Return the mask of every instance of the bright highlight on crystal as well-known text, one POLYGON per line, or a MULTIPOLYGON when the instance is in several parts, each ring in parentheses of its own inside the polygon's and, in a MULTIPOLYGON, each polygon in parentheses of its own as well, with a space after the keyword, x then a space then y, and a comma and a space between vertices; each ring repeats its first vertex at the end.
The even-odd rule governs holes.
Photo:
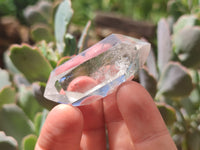
POLYGON ((150 44, 146 42, 126 36, 118 34, 112 34, 104 39, 68 61, 61 65, 56 68, 51 74, 45 90, 44 96, 48 99, 56 102, 69 104, 70 103, 75 106, 83 105, 83 100, 89 97, 94 96, 98 97, 98 98, 107 96, 123 82, 127 80, 131 80, 138 71, 143 65, 147 59, 150 48, 150 44), (81 79, 85 79, 86 83, 81 79))

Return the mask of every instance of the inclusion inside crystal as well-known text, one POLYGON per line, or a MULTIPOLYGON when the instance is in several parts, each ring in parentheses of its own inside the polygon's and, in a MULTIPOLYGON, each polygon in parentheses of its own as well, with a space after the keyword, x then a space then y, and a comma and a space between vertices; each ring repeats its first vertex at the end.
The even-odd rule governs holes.
POLYGON ((59 66, 54 70, 52 72, 49 78, 45 91, 44 96, 48 99, 56 102, 69 104, 70 103, 76 106, 81 105, 84 99, 89 97, 98 95, 100 97, 104 97, 111 93, 111 92, 123 82, 134 77, 134 76, 143 65, 147 59, 150 48, 150 44, 130 37, 118 34, 112 34, 96 44, 81 53, 70 60, 59 66), (95 84, 89 84, 82 82, 79 88, 78 79, 83 78, 81 77, 87 78, 90 82, 95 84), (73 88, 74 85, 77 88, 73 88))

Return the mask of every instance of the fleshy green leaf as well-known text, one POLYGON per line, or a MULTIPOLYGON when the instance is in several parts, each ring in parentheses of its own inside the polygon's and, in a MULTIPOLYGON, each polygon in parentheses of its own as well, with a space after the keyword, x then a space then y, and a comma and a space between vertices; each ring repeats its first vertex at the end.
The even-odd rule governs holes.
POLYGON ((62 53, 64 49, 64 38, 66 31, 67 26, 69 23, 73 14, 73 11, 71 7, 71 1, 69 0, 63 0, 58 7, 55 15, 55 27, 54 32, 55 30, 55 35, 57 43, 57 47, 60 53, 62 53))
POLYGON ((34 119, 35 131, 36 135, 39 136, 41 129, 42 115, 42 113, 40 112, 38 113, 37 113, 34 119))
POLYGON ((33 124, 28 118, 22 110, 22 109, 17 106, 18 105, 12 104, 5 104, 7 105, 3 105, 3 106, 0 110, 0 130, 2 130, 9 136, 11 136, 15 138, 18 142, 19 143, 21 143, 21 141, 23 138, 25 136, 34 132, 34 128, 33 124))
POLYGON ((87 44, 86 45, 87 38, 91 24, 91 21, 88 21, 82 33, 79 41, 78 44, 79 53, 83 51, 83 50, 87 48, 86 46, 87 44))
POLYGON ((164 67, 165 67, 166 64, 170 61, 172 54, 172 43, 170 33, 170 29, 168 24, 166 20, 165 19, 161 19, 158 24, 157 34, 158 42, 158 66, 160 71, 162 72, 164 67))
POLYGON ((40 106, 38 102, 35 98, 33 94, 32 90, 29 86, 29 88, 24 86, 20 86, 19 93, 19 99, 18 101, 19 105, 30 119, 33 120, 34 120, 35 114, 42 111, 42 107, 40 106))
POLYGON ((50 1, 42 0, 43 1, 38 1, 37 5, 35 6, 39 9, 37 10, 40 10, 45 17, 48 18, 52 17, 53 9, 53 5, 50 1))
POLYGON ((187 114, 187 118, 189 114, 190 115, 195 114, 196 108, 195 109, 195 105, 191 100, 191 99, 187 97, 187 98, 182 99, 181 101, 181 105, 184 109, 187 114))
POLYGON ((31 35, 32 39, 36 41, 37 42, 44 40, 48 42, 53 41, 54 39, 53 34, 52 34, 50 29, 49 26, 48 26, 44 24, 38 24, 34 25, 31 29, 31 35))
POLYGON ((7 86, 9 87, 4 87, 0 92, 0 109, 4 104, 8 104, 13 103, 15 102, 15 98, 16 94, 15 89, 13 87, 7 86))
POLYGON ((187 27, 181 30, 176 34, 174 36, 174 41, 175 51, 181 61, 184 66, 195 68, 200 66, 200 58, 199 60, 200 52, 200 28, 199 26, 196 26, 192 27, 187 27))
POLYGON ((200 21, 196 15, 183 15, 183 17, 182 15, 174 25, 173 30, 174 35, 175 34, 179 32, 179 31, 186 27, 191 27, 196 25, 200 25, 200 21))
POLYGON ((46 118, 49 112, 49 111, 45 109, 44 108, 42 113, 38 113, 35 118, 34 122, 36 133, 38 135, 39 137, 39 135, 44 123, 45 123, 46 118))
POLYGON ((169 126, 173 124, 176 120, 176 112, 174 108, 169 105, 168 105, 164 103, 156 103, 157 106, 162 116, 164 121, 165 121, 166 125, 169 126))
POLYGON ((33 48, 27 45, 24 44, 20 46, 18 45, 16 45, 12 46, 10 50, 10 57, 13 63, 17 68, 18 70, 22 72, 27 79, 31 82, 38 81, 42 81, 46 82, 48 79, 48 77, 52 69, 51 65, 49 63, 40 52, 37 48, 33 48))
POLYGON ((24 136, 22 143, 23 141, 23 150, 34 150, 37 140, 37 137, 34 135, 29 135, 25 137, 24 136))
POLYGON ((40 104, 49 110, 51 109, 58 104, 58 103, 51 101, 47 99, 42 95, 44 95, 45 85, 44 85, 40 83, 34 83, 33 86, 33 91, 34 95, 37 99, 40 104))
POLYGON ((22 74, 15 74, 13 80, 16 87, 19 88, 22 86, 31 86, 31 85, 22 74))
POLYGON ((191 77, 187 71, 187 69, 179 64, 180 63, 170 62, 166 67, 159 81, 158 86, 159 93, 165 95, 163 96, 174 97, 181 97, 188 96, 192 90, 193 88, 192 80, 191 77))
POLYGON ((4 62, 7 70, 10 70, 8 71, 14 74, 16 74, 20 73, 18 69, 17 71, 17 69, 12 62, 9 56, 9 50, 7 50, 4 54, 4 62))
POLYGON ((65 48, 63 54, 63 56, 70 56, 76 54, 77 54, 77 48, 76 39, 71 34, 67 33, 64 38, 65 48))
POLYGON ((60 57, 60 56, 57 51, 54 51, 54 44, 52 43, 47 43, 46 41, 42 41, 38 43, 37 42, 38 49, 41 51, 45 58, 47 58, 47 59, 50 63, 53 68, 55 68, 58 60, 60 57))
POLYGON ((52 15, 52 4, 50 2, 46 1, 38 1, 35 5, 31 5, 27 7, 26 8, 24 11, 24 16, 29 24, 31 25, 39 23, 49 24, 51 15, 52 15))
POLYGON ((30 6, 26 8, 24 12, 24 15, 28 23, 31 25, 38 23, 41 23, 48 24, 48 20, 46 18, 42 13, 40 10, 36 9, 38 7, 30 6))
POLYGON ((145 88, 150 94, 153 98, 155 97, 157 90, 157 82, 155 78, 149 73, 147 69, 144 68, 140 70, 139 73, 139 79, 142 86, 145 87, 145 88))
POLYGON ((7 71, 0 68, 0 78, 1 80, 0 85, 0 89, 4 88, 6 86, 10 86, 11 84, 9 77, 9 73, 7 71))
POLYGON ((4 132, 0 132, 0 149, 3 150, 17 150, 18 148, 17 149, 18 145, 17 142, 14 138, 10 136, 6 136, 4 132))
POLYGON ((155 79, 158 79, 158 74, 156 60, 155 55, 153 50, 151 49, 149 53, 149 55, 147 59, 146 63, 149 73, 153 75, 155 79))

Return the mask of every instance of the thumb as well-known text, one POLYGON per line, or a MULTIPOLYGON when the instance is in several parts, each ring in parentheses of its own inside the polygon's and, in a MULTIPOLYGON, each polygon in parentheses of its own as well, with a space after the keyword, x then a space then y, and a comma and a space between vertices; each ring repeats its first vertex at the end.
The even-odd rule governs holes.
POLYGON ((83 123, 83 119, 82 114, 78 109, 68 105, 62 104, 60 104, 53 108, 51 112, 49 114, 41 131, 41 133, 38 140, 36 145, 35 150, 45 150, 49 149, 54 150, 65 150, 66 148, 72 150, 76 150, 80 148, 80 142, 82 133, 83 123))

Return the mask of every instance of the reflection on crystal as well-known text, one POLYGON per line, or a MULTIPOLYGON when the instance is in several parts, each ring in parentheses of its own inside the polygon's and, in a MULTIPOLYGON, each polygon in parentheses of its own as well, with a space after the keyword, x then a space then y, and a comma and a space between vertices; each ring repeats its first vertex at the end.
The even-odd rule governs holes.
POLYGON ((96 95, 99 95, 99 97, 105 97, 110 93, 118 86, 123 82, 127 80, 132 79, 145 62, 149 52, 150 48, 150 44, 130 37, 117 34, 112 34, 88 49, 78 55, 70 60, 59 66, 51 73, 49 80, 46 87, 44 95, 47 99, 61 103, 70 103, 74 105, 78 105, 82 104, 82 101, 88 97, 96 95), (83 82, 87 80, 87 83, 83 82), (81 80, 84 78, 85 80, 81 80))

